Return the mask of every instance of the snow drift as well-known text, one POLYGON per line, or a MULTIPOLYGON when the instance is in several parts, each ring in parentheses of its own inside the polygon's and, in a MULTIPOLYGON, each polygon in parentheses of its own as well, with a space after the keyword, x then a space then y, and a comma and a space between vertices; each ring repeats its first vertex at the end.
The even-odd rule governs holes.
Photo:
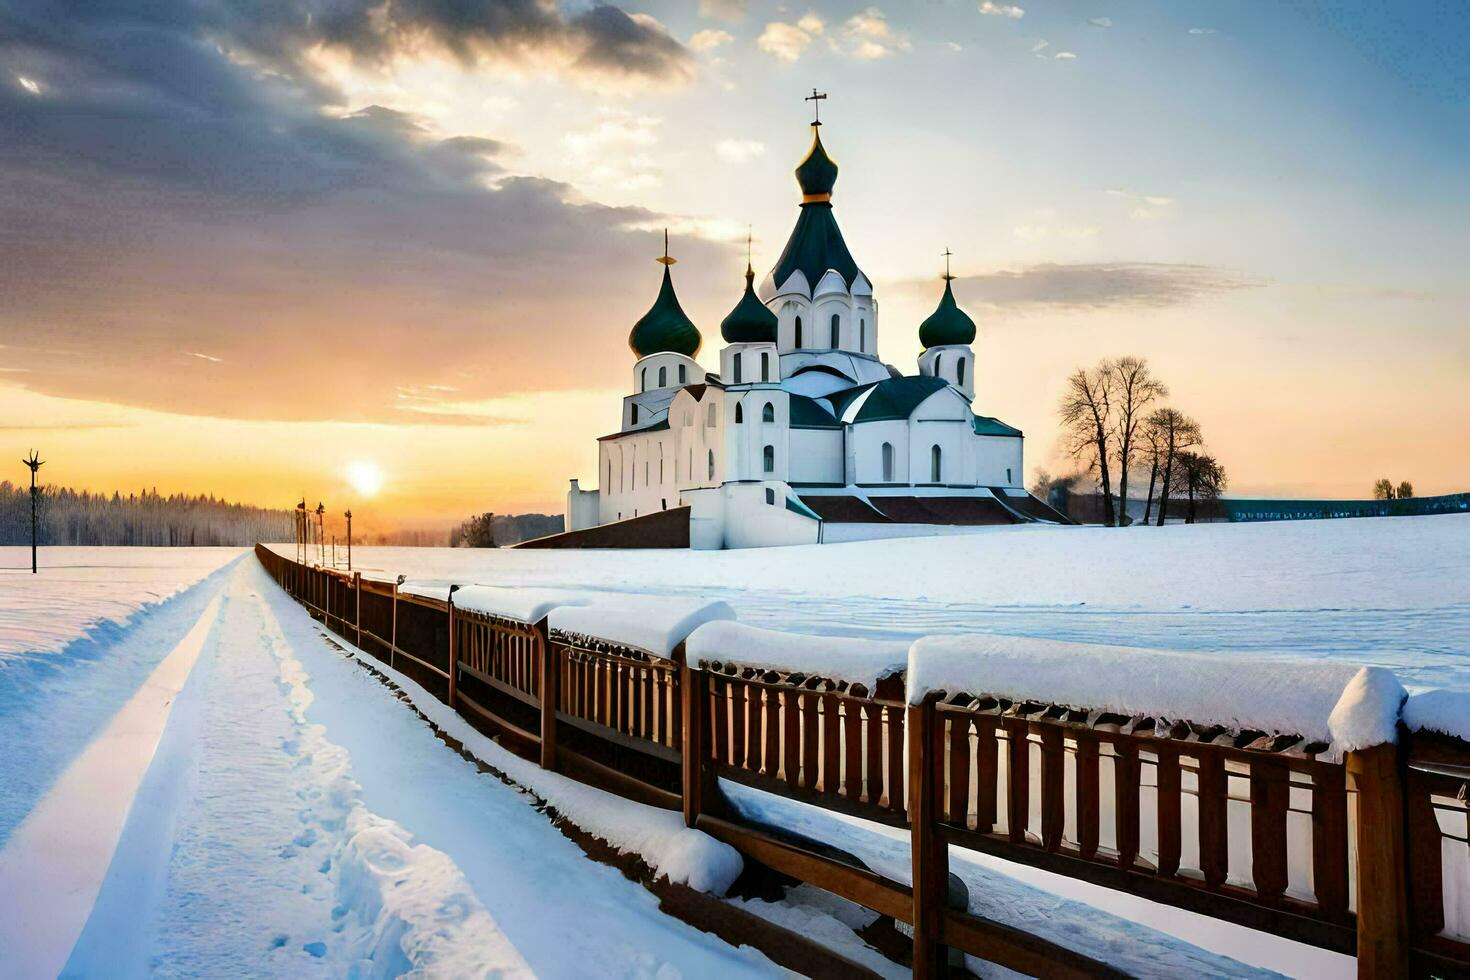
POLYGON ((903 672, 907 663, 909 644, 902 641, 877 640, 792 633, 756 627, 728 620, 708 622, 696 629, 686 641, 686 657, 691 664, 734 663, 740 666, 788 672, 864 685, 871 693, 879 680, 903 672))

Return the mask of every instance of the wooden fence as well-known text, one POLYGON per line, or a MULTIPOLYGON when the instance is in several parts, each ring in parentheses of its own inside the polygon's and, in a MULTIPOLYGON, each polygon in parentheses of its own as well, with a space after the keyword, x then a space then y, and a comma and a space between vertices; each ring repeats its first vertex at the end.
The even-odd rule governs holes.
POLYGON ((686 822, 734 846, 747 857, 913 926, 915 976, 943 975, 951 947, 1035 976, 1117 976, 1117 969, 1044 939, 947 905, 949 848, 965 848, 1356 957, 1360 976, 1470 976, 1470 841, 1466 840, 1470 743, 1402 731, 1400 742, 1328 759, 1325 746, 1300 739, 1124 716, 963 692, 906 704, 903 677, 887 678, 871 692, 859 685, 740 666, 740 650, 702 668, 685 662, 681 645, 669 658, 609 641, 454 607, 454 589, 442 600, 402 593, 395 584, 296 563, 258 545, 257 555, 272 577, 331 631, 409 676, 507 748, 550 769, 638 800, 683 812, 686 822), (911 831, 913 887, 882 876, 827 848, 742 819, 718 789, 722 779, 911 831))

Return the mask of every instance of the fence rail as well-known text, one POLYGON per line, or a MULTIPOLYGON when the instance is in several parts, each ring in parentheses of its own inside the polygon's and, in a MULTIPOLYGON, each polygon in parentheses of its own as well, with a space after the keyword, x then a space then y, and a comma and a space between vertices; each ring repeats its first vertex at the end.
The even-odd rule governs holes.
POLYGON ((970 849, 1357 957, 1360 976, 1470 976, 1470 743, 1401 731, 1400 742, 1330 758, 1324 745, 1302 740, 988 697, 982 692, 951 693, 908 705, 902 676, 886 678, 873 691, 845 682, 741 666, 739 649, 701 668, 686 663, 682 645, 668 657, 598 638, 455 607, 454 598, 425 598, 339 570, 304 566, 258 545, 259 560, 280 585, 328 629, 414 679, 508 749, 549 768, 635 799, 682 812, 687 823, 737 847, 746 857, 912 925, 914 974, 943 975, 949 946, 1035 976, 1115 976, 1118 970, 1073 950, 946 905, 950 846, 970 849), (894 881, 811 844, 741 819, 718 790, 722 779, 911 831, 913 886, 894 881))

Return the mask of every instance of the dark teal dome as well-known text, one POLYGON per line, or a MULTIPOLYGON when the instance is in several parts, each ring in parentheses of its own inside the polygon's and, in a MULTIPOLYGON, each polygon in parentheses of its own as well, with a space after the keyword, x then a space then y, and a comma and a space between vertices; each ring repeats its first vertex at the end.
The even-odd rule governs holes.
POLYGON ((754 272, 748 265, 744 293, 732 312, 721 322, 721 334, 726 343, 776 343, 778 319, 756 296, 753 289, 754 272))
POLYGON ((950 345, 969 345, 975 340, 976 327, 972 319, 958 307, 952 293, 950 281, 946 279, 944 292, 935 311, 920 324, 919 339, 925 349, 950 345))
POLYGON ((672 352, 694 357, 701 347, 702 339, 699 331, 681 308, 673 287, 669 265, 665 264, 662 285, 657 298, 650 310, 636 322, 629 336, 629 346, 639 358, 662 352, 672 352))
POLYGON ((830 198, 838 173, 838 168, 834 161, 829 157, 822 144, 818 128, 814 124, 813 129, 814 140, 807 156, 795 170, 795 174, 804 196, 804 202, 826 201, 830 198))

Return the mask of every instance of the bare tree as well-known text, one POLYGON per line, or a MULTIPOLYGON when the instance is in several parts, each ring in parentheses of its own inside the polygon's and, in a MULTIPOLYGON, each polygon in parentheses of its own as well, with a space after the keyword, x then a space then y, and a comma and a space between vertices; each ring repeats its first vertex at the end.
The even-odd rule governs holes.
POLYGON ((1373 489, 1373 498, 1378 500, 1393 499, 1395 495, 1395 489, 1392 481, 1386 478, 1380 478, 1375 483, 1373 489))
POLYGON ((1058 409, 1062 424, 1066 451, 1085 466, 1098 469, 1104 502, 1104 521, 1107 526, 1115 526, 1115 519, 1109 468, 1109 443, 1115 423, 1113 404, 1113 370, 1110 362, 1104 360, 1092 369, 1079 368, 1068 377, 1058 409))
POLYGON ((1414 489, 1411 481, 1402 481, 1398 486, 1395 493, 1396 499, 1409 499, 1414 497, 1414 489))
POLYGON ((1166 520, 1169 498, 1173 482, 1173 471, 1177 454, 1198 445, 1201 440, 1200 428, 1194 420, 1173 408, 1160 408, 1150 415, 1149 424, 1159 432, 1163 446, 1164 457, 1162 481, 1157 526, 1163 526, 1166 520))
POLYGON ((1186 523, 1195 523, 1197 516, 1197 502, 1217 500, 1227 481, 1224 468, 1208 453, 1182 450, 1177 453, 1171 476, 1171 490, 1187 496, 1186 523))
POLYGON ((1130 523, 1127 511, 1127 496, 1129 477, 1137 441, 1146 421, 1148 406, 1169 394, 1167 387, 1152 374, 1144 358, 1126 356, 1114 361, 1105 363, 1111 374, 1111 386, 1116 413, 1115 453, 1118 464, 1119 496, 1119 526, 1125 526, 1130 523))
POLYGON ((1152 511, 1157 483, 1166 453, 1166 436, 1155 423, 1152 415, 1145 422, 1141 436, 1142 440, 1141 449, 1150 463, 1150 476, 1143 521, 1144 526, 1148 524, 1152 511))

